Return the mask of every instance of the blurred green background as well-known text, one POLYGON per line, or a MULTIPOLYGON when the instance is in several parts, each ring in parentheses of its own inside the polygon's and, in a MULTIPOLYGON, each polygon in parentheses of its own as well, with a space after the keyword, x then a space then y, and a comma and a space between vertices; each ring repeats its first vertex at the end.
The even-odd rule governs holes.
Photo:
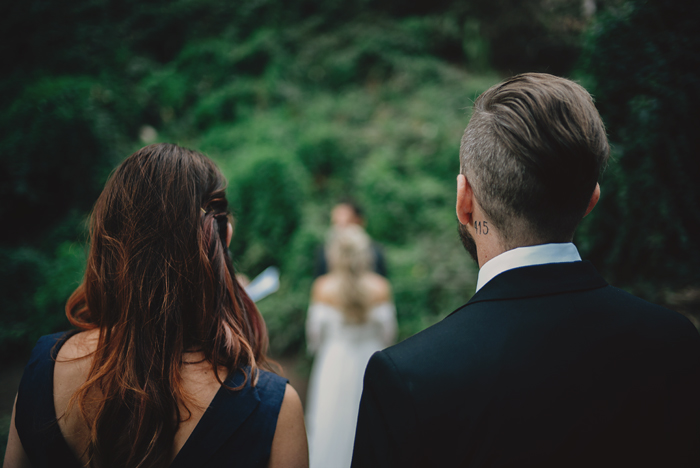
POLYGON ((699 8, 696 1, 550 0, 479 0, 412 2, 393 0, 260 0, 240 2, 213 0, 136 1, 78 0, 4 2, 0 8, 0 47, 5 64, 0 79, 0 343, 5 367, 22 358, 40 335, 69 327, 63 312, 66 299, 80 281, 86 259, 86 218, 108 175, 121 160, 145 144, 168 141, 203 151, 216 161, 229 179, 228 193, 237 221, 232 249, 237 269, 252 278, 270 264, 281 267, 281 290, 258 304, 268 324, 274 356, 304 356, 303 328, 316 247, 323 242, 333 204, 350 196, 364 208, 369 234, 384 247, 398 311, 401 339, 427 327, 467 301, 473 292, 477 269, 459 245, 453 208, 460 137, 469 120, 470 105, 479 93, 509 75, 525 71, 542 71, 578 79, 595 97, 613 144, 613 160, 602 180, 602 201, 581 226, 575 242, 613 284, 692 316, 698 312, 700 268, 699 118, 700 80, 699 8))

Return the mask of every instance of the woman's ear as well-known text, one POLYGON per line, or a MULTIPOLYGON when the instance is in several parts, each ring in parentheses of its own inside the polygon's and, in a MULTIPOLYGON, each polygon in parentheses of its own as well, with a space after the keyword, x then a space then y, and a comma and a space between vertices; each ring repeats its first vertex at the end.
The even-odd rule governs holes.
POLYGON ((232 239, 233 231, 233 227, 230 221, 227 224, 227 228, 226 243, 227 247, 230 246, 230 243, 232 239))
POLYGON ((464 174, 459 174, 457 177, 457 190, 456 213, 460 223, 464 225, 469 226, 472 222, 472 218, 474 206, 473 199, 473 192, 468 180, 464 174))

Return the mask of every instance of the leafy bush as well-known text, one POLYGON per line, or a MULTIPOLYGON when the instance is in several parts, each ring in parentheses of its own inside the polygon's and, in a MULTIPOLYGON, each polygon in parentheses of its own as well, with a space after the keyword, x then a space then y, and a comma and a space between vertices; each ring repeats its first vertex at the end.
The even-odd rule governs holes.
POLYGON ((246 271, 261 270, 270 265, 282 265, 291 239, 291 234, 296 231, 301 222, 301 207, 304 200, 306 183, 304 179, 304 174, 292 154, 284 152, 281 148, 258 147, 254 149, 243 158, 232 157, 233 162, 240 161, 235 170, 229 177, 230 187, 228 193, 232 203, 233 210, 237 217, 235 229, 235 243, 232 250, 234 255, 246 271))
POLYGON ((592 29, 588 41, 586 68, 590 82, 613 143, 613 161, 601 184, 603 194, 599 204, 582 228, 580 238, 585 244, 587 254, 604 269, 612 280, 654 300, 663 299, 663 289, 697 285, 700 279, 700 189, 697 183, 700 166, 696 153, 700 143, 697 127, 697 109, 700 104, 700 36, 695 32, 700 16, 700 8, 692 1, 664 2, 637 0, 609 10, 592 29))
MULTIPOLYGON (((224 0, 126 1, 118 5, 97 0, 81 0, 63 4, 26 2, 4 3, 0 16, 0 47, 13 67, 0 78, 0 197, 0 221, 5 228, 0 236, 0 278, 3 290, 0 347, 27 345, 38 334, 66 326, 62 305, 81 277, 84 254, 84 218, 110 171, 122 158, 147 142, 170 141, 205 151, 217 161, 230 181, 229 196, 237 219, 232 250, 237 268, 252 277, 273 263, 282 269, 281 291, 261 302, 275 353, 292 352, 303 348, 303 323, 312 278, 313 254, 323 240, 334 202, 349 195, 365 205, 369 232, 385 247, 401 324, 401 338, 416 332, 467 300, 474 280, 474 266, 460 254, 453 210, 459 139, 468 119, 466 110, 477 95, 500 78, 490 70, 490 59, 505 67, 503 41, 508 40, 519 53, 546 37, 548 44, 565 43, 565 51, 553 58, 565 64, 576 52, 580 14, 567 10, 559 0, 552 11, 541 13, 547 2, 508 3, 511 19, 526 9, 533 26, 518 42, 512 40, 504 19, 480 1, 409 4, 395 0, 340 2, 301 0, 232 3, 224 0)), ((518 60, 518 66, 530 67, 537 54, 518 60)), ((539 60, 536 65, 546 67, 551 59, 539 60)))
POLYGON ((40 336, 68 328, 69 324, 64 313, 66 300, 79 284, 84 273, 86 258, 84 244, 66 242, 59 245, 53 255, 47 255, 34 248, 0 249, 0 286, 3 299, 3 313, 0 319, 0 351, 6 352, 9 348, 16 347, 25 348, 36 341, 40 336))
POLYGON ((42 78, 29 84, 6 111, 0 114, 0 192, 3 202, 0 206, 0 219, 6 220, 0 239, 6 241, 35 240, 65 217, 71 209, 86 209, 101 189, 102 180, 115 161, 114 154, 120 143, 121 126, 111 109, 118 94, 106 83, 87 77, 64 76, 55 78, 42 78), (40 227, 37 222, 41 218, 40 227))
POLYGON ((236 215, 236 232, 232 246, 238 269, 252 278, 273 263, 281 268, 281 289, 258 304, 270 329, 272 348, 276 354, 302 349, 305 310, 308 304, 315 250, 323 243, 332 204, 349 195, 364 205, 369 233, 384 246, 399 313, 401 337, 409 336, 443 317, 468 299, 473 290, 474 268, 459 243, 454 212, 454 195, 460 137, 469 117, 465 111, 474 97, 496 80, 495 76, 474 77, 437 61, 433 67, 437 77, 434 84, 411 83, 402 72, 377 85, 348 87, 339 93, 299 87, 296 97, 274 107, 253 109, 245 118, 207 129, 193 144, 212 155, 229 179, 229 196, 236 215))

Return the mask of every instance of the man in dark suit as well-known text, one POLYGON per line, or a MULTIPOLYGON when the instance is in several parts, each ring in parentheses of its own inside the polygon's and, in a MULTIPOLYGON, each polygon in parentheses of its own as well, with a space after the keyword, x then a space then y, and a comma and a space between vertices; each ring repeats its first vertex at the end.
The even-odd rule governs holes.
POLYGON ((457 213, 462 242, 480 266, 477 291, 469 302, 439 323, 397 345, 375 354, 367 367, 355 443, 353 467, 681 467, 700 466, 700 335, 684 316, 646 302, 607 284, 590 263, 582 261, 571 241, 577 224, 595 205, 601 193, 597 181, 610 153, 604 128, 589 94, 574 82, 544 74, 524 74, 492 87, 478 98, 460 149, 461 167, 457 182, 457 213))
MULTIPOLYGON (((363 210, 355 203, 349 200, 345 200, 334 206, 331 212, 331 224, 332 228, 342 228, 351 225, 358 225, 365 229, 366 223, 363 214, 363 210)), ((372 266, 374 271, 382 276, 387 277, 387 272, 386 263, 383 252, 379 244, 372 242, 371 246, 374 260, 372 266)), ((314 278, 324 275, 328 273, 328 264, 326 256, 325 246, 319 246, 316 250, 315 254, 314 269, 314 278)))

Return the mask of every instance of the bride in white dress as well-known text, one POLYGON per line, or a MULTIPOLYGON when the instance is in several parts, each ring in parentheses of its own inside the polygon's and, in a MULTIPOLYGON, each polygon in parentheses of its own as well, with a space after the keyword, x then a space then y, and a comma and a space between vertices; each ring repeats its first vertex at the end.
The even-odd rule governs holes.
POLYGON ((309 442, 311 468, 346 468, 350 466, 364 373, 367 363, 373 353, 394 343, 397 329, 396 314, 388 281, 372 271, 373 256, 370 239, 360 226, 352 225, 333 230, 327 249, 329 273, 318 278, 313 285, 306 327, 308 350, 316 355, 312 369, 307 397, 306 419, 309 442))

